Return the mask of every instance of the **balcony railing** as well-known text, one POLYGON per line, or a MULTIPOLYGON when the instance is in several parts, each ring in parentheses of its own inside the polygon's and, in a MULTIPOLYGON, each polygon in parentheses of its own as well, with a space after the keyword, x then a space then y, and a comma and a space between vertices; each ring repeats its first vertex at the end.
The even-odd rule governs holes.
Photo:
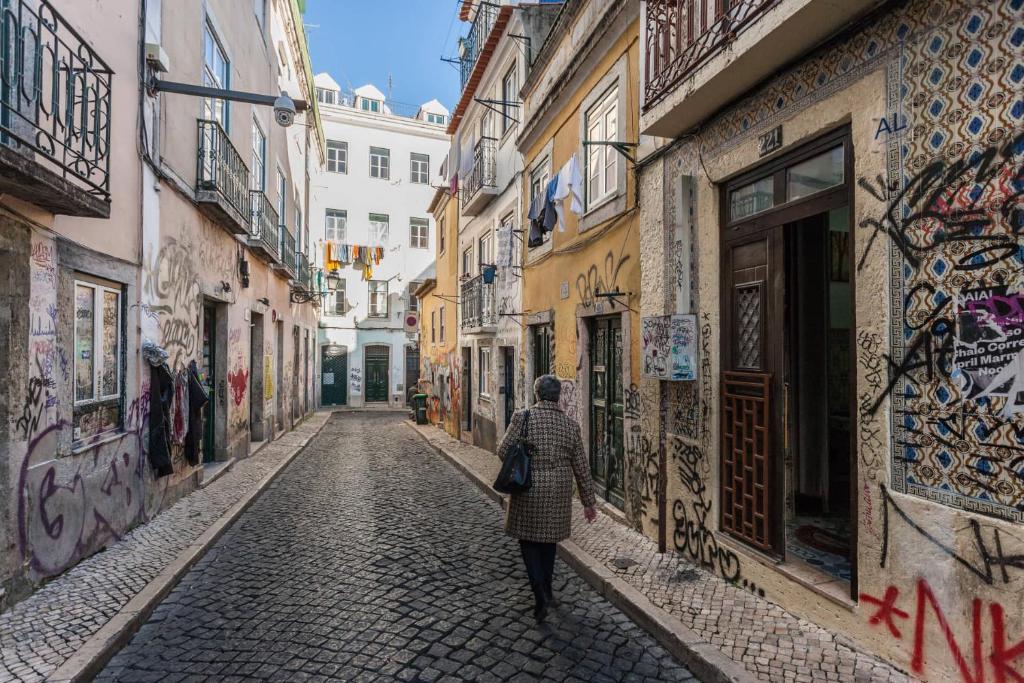
POLYGON ((297 270, 296 263, 296 247, 295 238, 285 225, 280 225, 280 240, 279 244, 280 252, 280 268, 290 277, 294 277, 297 270))
POLYGON ((484 283, 482 274, 462 283, 461 292, 462 317, 461 328, 473 328, 496 325, 497 320, 494 283, 484 283))
POLYGON ((495 22, 498 15, 499 6, 482 0, 479 4, 476 15, 465 38, 461 39, 460 48, 461 82, 461 88, 464 89, 473 69, 483 50, 483 46, 495 22))
POLYGON ((652 107, 677 86, 681 81, 714 55, 763 12, 780 0, 646 0, 645 52, 646 58, 645 109, 652 107))
POLYGON ((10 191, 29 201, 73 215, 96 215, 97 210, 109 216, 110 187, 109 166, 110 160, 112 71, 86 41, 69 25, 47 0, 2 0, 0 7, 0 143, 8 149, 0 156, 13 170, 5 169, 4 180, 12 182, 10 191), (32 170, 18 163, 19 159, 30 160, 83 193, 80 199, 53 196, 55 184, 39 198, 29 196, 30 191, 41 191, 48 181, 34 176, 32 170), (16 180, 11 176, 26 173, 31 180, 16 180))
POLYGON ((274 259, 280 258, 279 243, 279 218, 276 210, 265 193, 260 190, 250 190, 251 204, 250 241, 250 246, 262 251, 268 256, 274 259))
POLYGON ((496 159, 497 139, 489 137, 482 137, 475 145, 473 155, 473 166, 464 181, 461 188, 461 205, 463 209, 474 202, 479 191, 484 188, 496 188, 496 159))
POLYGON ((199 143, 197 175, 197 200, 202 204, 211 204, 233 222, 228 227, 241 234, 248 226, 246 219, 253 210, 247 205, 249 192, 249 172, 240 155, 219 123, 212 120, 198 120, 199 143))
POLYGON ((307 254, 299 252, 297 255, 296 261, 297 265, 297 272, 296 279, 299 287, 309 292, 314 291, 312 280, 312 273, 307 254))

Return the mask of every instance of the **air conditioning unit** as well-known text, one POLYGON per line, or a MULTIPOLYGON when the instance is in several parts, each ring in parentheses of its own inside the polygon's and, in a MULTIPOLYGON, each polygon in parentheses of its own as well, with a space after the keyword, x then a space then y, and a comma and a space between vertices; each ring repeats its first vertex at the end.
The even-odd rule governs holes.
POLYGON ((170 60, 168 55, 161 45, 154 43, 145 43, 145 57, 146 61, 155 71, 163 73, 169 72, 170 68, 170 60))

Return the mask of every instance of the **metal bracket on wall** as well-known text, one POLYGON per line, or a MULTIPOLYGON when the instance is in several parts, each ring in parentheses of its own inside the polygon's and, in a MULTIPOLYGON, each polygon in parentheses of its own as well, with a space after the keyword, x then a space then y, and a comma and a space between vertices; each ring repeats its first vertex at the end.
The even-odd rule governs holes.
POLYGON ((473 100, 483 106, 487 109, 498 114, 514 123, 518 123, 518 120, 503 110, 497 108, 498 106, 505 107, 513 107, 519 109, 520 103, 504 100, 500 100, 474 97, 473 100))
POLYGON ((596 145, 604 145, 612 147, 616 151, 633 164, 637 163, 631 150, 637 147, 639 143, 634 142, 614 141, 598 141, 584 140, 582 144, 585 146, 596 145))

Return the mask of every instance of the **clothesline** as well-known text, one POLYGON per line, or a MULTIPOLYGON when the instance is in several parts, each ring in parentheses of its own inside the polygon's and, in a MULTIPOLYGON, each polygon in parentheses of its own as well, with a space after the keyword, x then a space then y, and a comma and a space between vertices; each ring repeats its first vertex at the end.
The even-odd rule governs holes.
POLYGON ((373 274, 372 267, 381 263, 384 255, 384 248, 379 246, 367 246, 351 244, 339 244, 328 240, 325 244, 325 270, 330 271, 339 270, 343 265, 353 264, 362 266, 363 272, 363 280, 371 280, 373 274))

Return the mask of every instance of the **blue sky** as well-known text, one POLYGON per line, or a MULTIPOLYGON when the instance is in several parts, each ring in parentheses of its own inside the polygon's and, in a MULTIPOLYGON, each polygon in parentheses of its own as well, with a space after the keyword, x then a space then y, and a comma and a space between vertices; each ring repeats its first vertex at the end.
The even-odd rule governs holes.
POLYGON ((459 74, 453 66, 440 61, 440 56, 454 56, 456 41, 465 26, 456 15, 461 0, 307 0, 305 21, 314 73, 328 71, 344 90, 371 82, 387 95, 388 74, 393 78, 392 100, 417 106, 435 97, 450 109, 456 101, 459 93, 459 74))

